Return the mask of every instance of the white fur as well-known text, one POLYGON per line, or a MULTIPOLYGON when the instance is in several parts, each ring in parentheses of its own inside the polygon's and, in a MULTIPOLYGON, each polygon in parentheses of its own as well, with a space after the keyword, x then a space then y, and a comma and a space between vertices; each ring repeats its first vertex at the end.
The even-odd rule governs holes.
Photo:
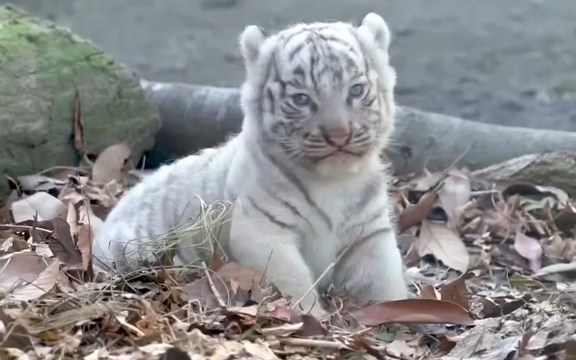
MULTIPOLYGON (((301 302, 302 307, 319 316, 327 314, 319 302, 319 289, 324 290, 331 283, 348 291, 350 295, 362 303, 405 298, 408 294, 404 280, 401 256, 397 246, 387 190, 389 178, 378 157, 393 128, 394 114, 393 88, 395 83, 394 70, 389 66, 387 52, 391 34, 383 19, 374 13, 366 16, 360 27, 334 22, 326 33, 343 39, 364 52, 373 67, 366 76, 381 88, 380 98, 383 103, 378 120, 382 124, 381 137, 374 140, 374 145, 361 157, 338 155, 320 162, 315 167, 299 165, 284 158, 273 142, 262 145, 275 120, 271 108, 259 114, 259 100, 264 96, 262 84, 270 84, 269 65, 274 55, 280 63, 287 61, 284 54, 296 47, 300 40, 295 40, 283 50, 277 50, 283 36, 297 33, 315 24, 299 24, 267 38, 256 26, 248 26, 240 37, 240 45, 246 66, 246 81, 242 88, 242 102, 245 118, 242 132, 219 147, 186 157, 163 167, 147 177, 123 198, 108 217, 95 242, 94 258, 123 272, 134 266, 133 261, 154 260, 152 252, 147 250, 142 239, 164 234, 184 221, 199 216, 199 195, 206 204, 221 200, 234 202, 229 235, 220 239, 223 249, 230 258, 246 266, 253 266, 266 272, 267 277, 285 294, 296 300, 303 296, 320 276, 338 257, 341 251, 349 249, 335 266, 301 302), (303 192, 282 169, 289 171, 307 189, 303 192), (349 30, 356 31, 359 44, 349 30), (357 241, 370 234, 364 242, 357 241), (279 168, 274 161, 282 162, 279 168)), ((188 238, 182 240, 177 252, 178 261, 186 265, 199 259, 193 246, 199 239, 188 238)), ((319 109, 314 121, 330 121, 341 112, 328 114, 319 109)), ((333 106, 340 106, 337 99, 333 106)))

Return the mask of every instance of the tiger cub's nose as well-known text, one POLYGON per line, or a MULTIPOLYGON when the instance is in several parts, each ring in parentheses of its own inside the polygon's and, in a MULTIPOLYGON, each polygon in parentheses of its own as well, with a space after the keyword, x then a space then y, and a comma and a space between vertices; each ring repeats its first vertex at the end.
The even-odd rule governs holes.
POLYGON ((349 128, 345 126, 339 126, 335 127, 322 127, 321 132, 324 139, 327 143, 333 146, 340 147, 345 145, 350 141, 351 132, 349 128))

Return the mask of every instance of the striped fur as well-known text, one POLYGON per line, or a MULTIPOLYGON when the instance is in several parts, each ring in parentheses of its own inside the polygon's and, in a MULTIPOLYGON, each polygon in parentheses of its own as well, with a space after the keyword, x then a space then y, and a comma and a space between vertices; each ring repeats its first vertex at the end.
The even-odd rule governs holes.
MULTIPOLYGON (((378 156, 387 143, 394 126, 394 99, 395 73, 388 60, 390 33, 383 19, 374 13, 366 15, 360 27, 341 22, 298 24, 266 37, 257 26, 248 26, 239 38, 246 69, 246 80, 240 93, 245 115, 242 132, 219 147, 186 157, 159 169, 131 190, 112 211, 98 235, 94 249, 95 259, 126 272, 126 260, 151 259, 152 253, 143 250, 142 241, 131 240, 163 234, 184 221, 198 216, 200 196, 206 203, 222 200, 234 202, 229 232, 220 238, 223 249, 232 260, 261 269, 282 292, 296 300, 304 295, 327 268, 347 249, 336 265, 301 302, 302 306, 317 315, 325 315, 326 311, 319 303, 319 293, 333 283, 336 288, 344 289, 359 302, 398 299, 408 296, 404 280, 401 257, 397 246, 387 190, 389 177, 378 156)), ((177 248, 177 260, 186 265, 202 257, 192 247, 199 239, 187 238, 177 248)))

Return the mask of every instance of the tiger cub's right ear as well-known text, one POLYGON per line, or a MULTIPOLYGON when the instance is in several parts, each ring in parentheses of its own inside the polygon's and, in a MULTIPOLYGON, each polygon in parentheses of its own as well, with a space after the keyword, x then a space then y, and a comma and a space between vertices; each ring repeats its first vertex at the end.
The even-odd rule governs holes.
POLYGON ((240 47, 242 55, 247 66, 254 64, 257 60, 260 54, 260 49, 266 38, 262 30, 258 26, 254 25, 250 25, 245 28, 240 37, 240 47))

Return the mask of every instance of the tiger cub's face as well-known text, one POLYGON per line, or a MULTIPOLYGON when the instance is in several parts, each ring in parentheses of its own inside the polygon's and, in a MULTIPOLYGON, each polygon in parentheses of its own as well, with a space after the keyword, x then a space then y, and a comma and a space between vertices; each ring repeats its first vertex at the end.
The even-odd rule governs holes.
POLYGON ((376 26, 363 26, 367 32, 344 23, 319 23, 296 25, 266 39, 260 46, 253 65, 259 69, 252 69, 253 80, 261 80, 257 90, 259 95, 256 109, 259 121, 258 130, 267 144, 278 148, 285 157, 300 165, 326 172, 333 168, 353 168, 369 155, 380 151, 385 144, 393 127, 394 107, 392 93, 395 80, 393 69, 388 65, 387 46, 389 35, 387 28, 373 28, 385 24, 376 14, 376 26))

